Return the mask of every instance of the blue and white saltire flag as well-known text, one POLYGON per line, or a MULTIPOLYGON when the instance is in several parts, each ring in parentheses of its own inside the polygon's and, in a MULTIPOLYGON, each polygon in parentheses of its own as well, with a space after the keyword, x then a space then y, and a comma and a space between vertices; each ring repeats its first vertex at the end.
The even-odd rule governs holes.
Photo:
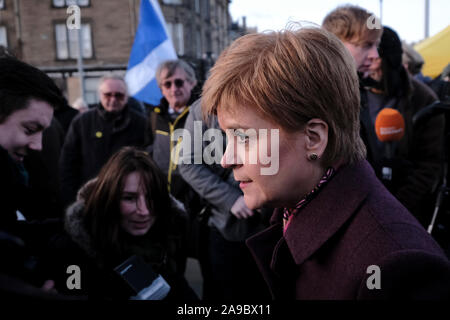
POLYGON ((142 0, 140 10, 140 19, 133 46, 130 55, 127 72, 125 78, 129 90, 129 94, 138 100, 155 105, 159 104, 162 94, 157 84, 155 76, 158 65, 165 60, 178 59, 171 40, 168 34, 163 16, 157 0, 142 0))

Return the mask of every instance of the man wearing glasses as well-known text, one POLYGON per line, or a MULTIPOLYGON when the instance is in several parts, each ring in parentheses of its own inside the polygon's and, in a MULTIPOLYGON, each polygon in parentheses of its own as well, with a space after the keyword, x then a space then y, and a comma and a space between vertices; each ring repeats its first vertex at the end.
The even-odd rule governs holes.
POLYGON ((74 201, 78 190, 84 182, 96 176, 101 168, 114 153, 124 146, 144 146, 146 141, 146 118, 128 106, 127 86, 123 78, 117 75, 107 75, 100 80, 98 90, 100 101, 98 105, 79 115, 72 121, 61 153, 60 164, 62 196, 66 205, 74 201))
POLYGON ((163 95, 159 105, 150 112, 148 128, 152 127, 153 145, 148 149, 156 163, 166 175, 168 187, 172 194, 187 205, 191 201, 190 191, 188 186, 181 177, 178 172, 176 163, 170 160, 173 149, 179 146, 176 139, 172 139, 175 129, 184 128, 184 124, 188 114, 190 105, 194 102, 196 97, 191 93, 197 83, 196 76, 192 67, 182 60, 169 60, 160 64, 156 72, 156 79, 159 87, 163 95))
MULTIPOLYGON (((182 60, 169 60, 160 64, 156 72, 156 79, 159 87, 163 95, 159 105, 155 107, 150 111, 148 119, 149 122, 147 128, 152 128, 152 132, 148 134, 153 137, 153 145, 148 148, 148 150, 159 167, 166 176, 168 189, 173 196, 183 202, 187 211, 194 215, 199 208, 198 197, 191 187, 186 183, 179 173, 177 163, 177 159, 170 160, 173 153, 177 158, 180 145, 174 135, 175 130, 184 128, 185 122, 189 113, 190 105, 194 102, 197 97, 194 93, 193 90, 197 83, 195 71, 189 64, 182 60)), ((147 140, 152 141, 151 136, 147 140)))

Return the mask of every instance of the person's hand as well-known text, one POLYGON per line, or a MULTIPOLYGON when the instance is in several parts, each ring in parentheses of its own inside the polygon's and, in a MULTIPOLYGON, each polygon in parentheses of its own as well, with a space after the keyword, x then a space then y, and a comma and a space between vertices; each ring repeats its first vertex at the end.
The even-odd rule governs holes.
POLYGON ((247 207, 244 200, 244 196, 240 196, 233 205, 230 211, 233 215, 239 219, 246 218, 253 216, 253 211, 247 207))

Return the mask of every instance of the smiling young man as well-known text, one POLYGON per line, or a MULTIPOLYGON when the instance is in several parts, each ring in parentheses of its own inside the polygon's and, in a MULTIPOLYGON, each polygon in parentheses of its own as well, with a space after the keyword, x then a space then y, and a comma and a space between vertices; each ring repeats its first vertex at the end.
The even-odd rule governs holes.
POLYGON ((2 254, 0 265, 0 296, 13 297, 53 298, 37 288, 49 289, 53 286, 51 281, 44 281, 34 267, 36 261, 35 257, 40 255, 44 249, 47 241, 59 224, 45 223, 30 223, 26 221, 18 221, 19 213, 25 217, 32 215, 36 212, 46 210, 41 205, 46 206, 44 198, 41 203, 36 203, 33 175, 28 174, 27 165, 36 158, 27 159, 30 153, 42 151, 42 139, 43 131, 50 126, 53 115, 53 111, 64 103, 60 91, 49 77, 41 71, 29 65, 11 57, 0 57, 0 236, 0 250, 2 254))
POLYGON ((17 220, 16 211, 25 211, 22 207, 26 204, 29 186, 29 177, 23 161, 30 151, 40 151, 42 147, 42 135, 44 130, 49 127, 53 116, 53 110, 64 102, 59 90, 50 78, 37 69, 13 58, 3 57, 0 60, 0 167, 1 173, 0 192, 1 204, 0 215, 1 227, 17 220))
POLYGON ((29 150, 42 150, 42 131, 49 126, 53 115, 53 108, 46 102, 32 98, 26 103, 26 108, 16 111, 6 118, 4 122, 0 124, 0 130, 2 134, 0 137, 0 144, 8 153, 13 160, 22 163, 29 150))

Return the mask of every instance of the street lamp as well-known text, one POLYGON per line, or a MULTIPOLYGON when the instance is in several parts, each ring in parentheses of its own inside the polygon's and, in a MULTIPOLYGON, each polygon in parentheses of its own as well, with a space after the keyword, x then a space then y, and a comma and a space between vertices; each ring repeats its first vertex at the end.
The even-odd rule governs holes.
POLYGON ((383 0, 380 0, 380 24, 382 24, 382 17, 383 9, 382 11, 383 4, 383 0))
POLYGON ((429 37, 429 9, 430 5, 429 0, 425 0, 425 39, 429 37))

